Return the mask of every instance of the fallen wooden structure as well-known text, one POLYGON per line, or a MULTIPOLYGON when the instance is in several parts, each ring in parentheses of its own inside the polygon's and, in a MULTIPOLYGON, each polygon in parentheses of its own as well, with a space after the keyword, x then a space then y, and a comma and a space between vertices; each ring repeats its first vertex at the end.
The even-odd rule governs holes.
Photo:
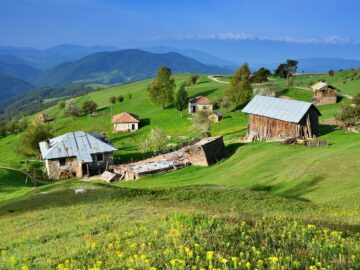
POLYGON ((208 166, 214 164, 225 157, 227 153, 222 137, 207 137, 193 144, 184 147, 178 150, 140 161, 131 163, 110 166, 110 171, 118 176, 118 180, 121 181, 135 180, 140 178, 145 175, 154 174, 169 171, 173 171, 188 166, 208 166))

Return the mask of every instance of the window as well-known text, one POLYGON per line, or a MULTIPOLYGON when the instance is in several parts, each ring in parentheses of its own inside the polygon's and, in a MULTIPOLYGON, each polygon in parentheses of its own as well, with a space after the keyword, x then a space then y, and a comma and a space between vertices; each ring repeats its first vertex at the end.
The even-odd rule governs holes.
POLYGON ((103 161, 103 154, 97 154, 96 157, 97 161, 103 161))
POLYGON ((60 158, 59 161, 59 165, 61 166, 65 166, 66 164, 66 158, 60 158))

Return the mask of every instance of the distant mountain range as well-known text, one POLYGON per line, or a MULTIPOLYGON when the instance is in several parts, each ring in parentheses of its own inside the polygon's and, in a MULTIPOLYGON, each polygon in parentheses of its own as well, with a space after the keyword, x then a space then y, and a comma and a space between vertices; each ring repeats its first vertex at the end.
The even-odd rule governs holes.
POLYGON ((76 82, 80 82, 85 81, 110 84, 113 83, 120 83, 129 82, 154 77, 158 69, 163 65, 168 67, 175 73, 199 73, 222 74, 231 73, 230 69, 214 66, 206 65, 190 58, 174 52, 164 53, 153 53, 137 49, 130 49, 121 51, 107 52, 101 52, 89 55, 78 60, 61 64, 49 70, 42 73, 31 82, 40 86, 58 86, 76 82))
POLYGON ((111 51, 118 50, 118 48, 109 46, 80 46, 74 45, 65 44, 61 45, 42 50, 33 48, 25 47, 0 47, 0 55, 10 55, 25 60, 29 64, 39 69, 48 69, 64 62, 79 59, 85 56, 96 52, 105 51, 111 51))
POLYGON ((32 77, 34 77, 40 73, 40 70, 39 70, 26 61, 14 56, 10 55, 0 55, 0 74, 5 75, 12 77, 17 78, 24 80, 31 80, 32 77))
POLYGON ((30 90, 35 88, 35 86, 27 82, 17 78, 15 78, 5 75, 0 74, 0 104, 2 103, 1 102, 16 96, 21 95, 29 91, 30 90))

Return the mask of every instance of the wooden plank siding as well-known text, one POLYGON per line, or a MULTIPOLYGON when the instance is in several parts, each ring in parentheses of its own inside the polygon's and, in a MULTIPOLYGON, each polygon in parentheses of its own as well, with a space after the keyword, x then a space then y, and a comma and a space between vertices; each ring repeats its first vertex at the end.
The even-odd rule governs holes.
POLYGON ((315 109, 311 107, 301 120, 297 123, 289 122, 267 117, 259 115, 251 114, 249 116, 248 132, 247 136, 248 140, 254 141, 255 140, 280 140, 290 138, 298 138, 307 139, 316 137, 318 134, 318 113, 315 109))

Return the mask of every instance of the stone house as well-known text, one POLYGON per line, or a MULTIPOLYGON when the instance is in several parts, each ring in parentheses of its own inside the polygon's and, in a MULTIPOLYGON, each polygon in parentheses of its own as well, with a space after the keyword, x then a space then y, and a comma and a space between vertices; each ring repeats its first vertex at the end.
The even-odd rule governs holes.
POLYGON ((195 113, 199 111, 203 111, 212 112, 213 110, 213 105, 211 101, 207 98, 202 96, 200 96, 190 99, 188 104, 189 114, 191 114, 195 113))
POLYGON ((139 129, 139 125, 140 121, 139 116, 136 115, 128 112, 123 112, 121 113, 113 116, 112 121, 114 125, 114 129, 113 133, 117 133, 130 132, 136 131, 139 129))
POLYGON ((319 82, 311 86, 311 88, 313 91, 313 103, 316 105, 332 104, 336 104, 337 102, 337 92, 338 90, 333 86, 323 82, 319 82))
POLYGON ((92 175, 99 174, 106 170, 108 166, 113 164, 113 152, 118 150, 102 137, 98 135, 81 131, 67 133, 39 144, 42 158, 45 162, 45 167, 49 178, 57 180, 67 178, 88 176, 92 175))

